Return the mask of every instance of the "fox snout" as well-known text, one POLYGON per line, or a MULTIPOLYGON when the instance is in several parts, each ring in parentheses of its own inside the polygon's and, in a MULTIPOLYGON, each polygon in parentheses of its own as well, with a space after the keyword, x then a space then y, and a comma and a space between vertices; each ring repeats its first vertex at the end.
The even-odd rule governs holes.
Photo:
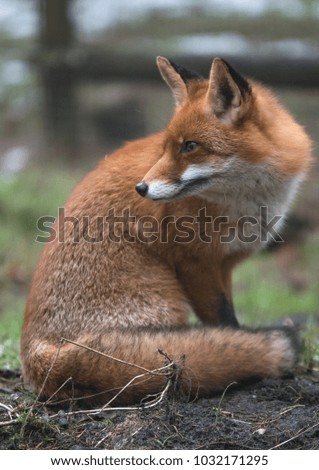
POLYGON ((181 181, 171 182, 156 179, 149 182, 143 180, 136 185, 135 188, 138 194, 143 197, 155 201, 170 201, 179 197, 181 197, 182 193, 183 185, 181 181))
POLYGON ((141 182, 137 184, 135 188, 139 195, 143 197, 145 197, 147 195, 149 187, 148 184, 143 181, 141 181, 141 182))
POLYGON ((179 181, 175 182, 169 182, 161 180, 152 180, 148 182, 143 180, 137 184, 135 188, 139 195, 145 198, 155 201, 167 201, 175 199, 180 196, 182 186, 179 181))
MULTIPOLYGON (((140 196, 156 201, 169 201, 191 195, 198 194, 216 183, 218 177, 222 176, 224 166, 228 166, 230 162, 217 165, 210 165, 206 163, 202 164, 190 164, 179 176, 177 173, 173 179, 165 178, 161 171, 158 176, 156 165, 152 168, 145 178, 134 187, 140 196)), ((167 171, 167 173, 171 173, 171 171, 167 171)))
POLYGON ((212 183, 211 177, 212 170, 208 172, 210 176, 204 176, 201 170, 194 171, 194 168, 190 168, 185 174, 175 180, 151 179, 148 181, 146 178, 137 184, 135 188, 138 194, 143 197, 156 201, 169 201, 186 196, 198 193, 203 189, 210 186, 212 183))

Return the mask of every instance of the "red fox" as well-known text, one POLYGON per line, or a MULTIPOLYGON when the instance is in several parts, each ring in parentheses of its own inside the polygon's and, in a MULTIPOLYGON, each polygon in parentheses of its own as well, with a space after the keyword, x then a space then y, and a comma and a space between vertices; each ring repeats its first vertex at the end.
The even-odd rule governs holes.
POLYGON ((50 241, 46 244, 34 274, 25 312, 21 345, 24 381, 43 397, 84 398, 89 402, 126 404, 137 403, 162 391, 169 378, 168 360, 179 366, 179 388, 190 397, 203 397, 222 390, 231 383, 272 376, 280 376, 293 370, 298 357, 298 341, 293 328, 284 327, 251 330, 239 327, 232 302, 232 270, 241 261, 267 243, 270 231, 280 226, 299 185, 307 173, 311 160, 311 142, 306 134, 268 89, 255 81, 246 79, 220 58, 213 59, 209 80, 165 58, 157 57, 157 64, 161 75, 172 91, 175 102, 175 112, 166 129, 154 135, 129 143, 103 160, 73 191, 53 229, 50 241), (188 316, 192 310, 201 321, 202 326, 188 326, 188 316))

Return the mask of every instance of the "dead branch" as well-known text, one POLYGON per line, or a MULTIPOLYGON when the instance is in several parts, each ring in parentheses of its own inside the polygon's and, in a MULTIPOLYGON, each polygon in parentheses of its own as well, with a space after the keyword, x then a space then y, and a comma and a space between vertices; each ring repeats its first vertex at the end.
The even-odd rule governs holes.
POLYGON ((68 377, 70 378, 66 379, 60 387, 45 401, 42 403, 40 404, 42 405, 41 407, 48 405, 52 400, 59 392, 68 382, 72 381, 72 377, 68 377))
MULTIPOLYGON (((122 360, 72 340, 62 337, 60 341, 59 347, 54 357, 46 375, 41 388, 36 398, 32 404, 27 414, 21 429, 22 434, 30 416, 37 404, 40 405, 38 411, 44 406, 51 402, 53 398, 73 377, 69 377, 45 402, 39 403, 39 399, 42 394, 46 384, 57 360, 60 353, 61 348, 64 343, 69 343, 87 350, 94 353, 123 364, 142 370, 144 373, 134 376, 129 382, 119 389, 117 393, 105 404, 99 408, 88 410, 68 411, 65 416, 72 416, 80 414, 85 414, 92 416, 100 413, 104 411, 128 411, 146 409, 152 408, 160 403, 164 398, 172 384, 175 386, 178 379, 181 367, 169 358, 167 354, 162 351, 158 351, 166 358, 166 364, 159 368, 152 370, 147 369, 139 365, 122 360), (164 389, 154 396, 154 399, 140 405, 127 407, 110 407, 110 404, 114 402, 127 388, 133 385, 138 380, 144 379, 147 380, 156 375, 161 375, 168 378, 164 389)), ((50 419, 54 418, 59 414, 50 415, 50 419)), ((106 393, 119 388, 110 390, 101 392, 106 393)), ((184 356, 181 361, 184 363, 184 356)))
MULTIPOLYGON (((110 412, 115 411, 139 411, 152 408, 159 404, 165 396, 170 386, 168 381, 165 387, 158 395, 158 398, 142 406, 136 405, 138 406, 118 407, 111 407, 104 409, 103 407, 95 409, 81 410, 66 412, 64 416, 73 416, 83 414, 90 416, 98 414, 104 411, 110 412)), ((56 418, 58 415, 58 413, 50 416, 50 419, 56 418)))
POLYGON ((14 412, 13 411, 13 410, 12 406, 8 406, 2 403, 0 403, 0 407, 6 410, 10 413, 14 412))
POLYGON ((21 421, 19 420, 21 419, 17 418, 15 419, 14 419, 7 421, 0 422, 0 427, 2 427, 10 425, 17 424, 21 421))
POLYGON ((145 372, 151 373, 153 372, 143 367, 136 364, 125 361, 107 354, 92 348, 86 345, 70 340, 66 338, 62 337, 61 339, 65 342, 69 343, 87 350, 107 358, 123 364, 137 368, 144 371, 145 372))

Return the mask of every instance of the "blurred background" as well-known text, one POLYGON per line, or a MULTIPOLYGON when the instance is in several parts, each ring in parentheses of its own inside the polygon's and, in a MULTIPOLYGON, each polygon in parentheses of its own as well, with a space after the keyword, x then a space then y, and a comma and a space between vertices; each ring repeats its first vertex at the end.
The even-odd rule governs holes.
MULTIPOLYGON (((155 0, 0 0, 0 331, 0 367, 19 367, 18 348, 22 314, 34 266, 42 247, 35 240, 37 219, 44 215, 55 215, 77 181, 105 155, 124 142, 163 129, 172 111, 172 100, 167 88, 160 79, 155 63, 156 55, 164 55, 207 76, 212 59, 218 55, 226 59, 242 73, 268 84, 313 138, 316 161, 287 222, 283 245, 276 245, 237 268, 234 281, 235 305, 242 322, 250 325, 274 323, 288 315, 303 322, 307 318, 308 332, 318 338, 319 292, 319 182, 318 151, 319 119, 319 1, 312 0, 155 0)), ((311 361, 318 351, 309 355, 311 361)))

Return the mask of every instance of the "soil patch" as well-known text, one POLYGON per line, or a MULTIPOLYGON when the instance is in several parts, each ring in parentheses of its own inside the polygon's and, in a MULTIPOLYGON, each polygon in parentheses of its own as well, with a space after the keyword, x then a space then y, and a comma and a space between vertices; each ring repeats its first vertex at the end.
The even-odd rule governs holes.
POLYGON ((294 378, 265 380, 234 391, 230 386, 224 394, 188 403, 172 398, 164 398, 154 409, 133 411, 127 410, 105 411, 94 414, 83 412, 73 403, 67 408, 51 407, 35 404, 34 397, 24 390, 21 384, 19 371, 0 371, 0 449, 199 449, 284 449, 319 449, 319 374, 301 370, 294 378))

